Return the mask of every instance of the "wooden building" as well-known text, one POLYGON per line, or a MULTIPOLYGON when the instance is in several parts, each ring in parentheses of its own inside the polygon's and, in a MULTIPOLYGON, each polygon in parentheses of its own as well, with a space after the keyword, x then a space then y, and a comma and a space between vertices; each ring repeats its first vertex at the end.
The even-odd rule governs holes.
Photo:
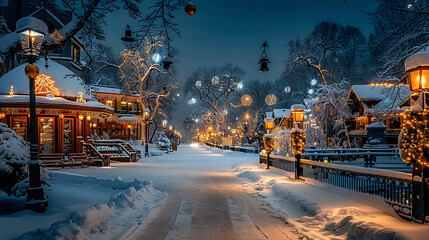
MULTIPOLYGON (((45 68, 45 60, 41 59, 36 64, 39 68, 40 72, 39 76, 35 79, 36 103, 38 137, 39 153, 62 153, 83 152, 81 140, 86 141, 90 138, 92 129, 91 128, 108 118, 114 113, 114 109, 106 106, 98 101, 92 99, 92 94, 83 86, 83 81, 67 68, 60 64, 50 60, 46 61, 49 67, 45 68)), ((21 65, 4 75, 0 80, 0 121, 5 123, 27 141, 30 130, 28 126, 29 120, 29 97, 28 93, 29 85, 29 81, 25 73, 24 69, 26 65, 21 65)))
POLYGON ((387 127, 385 134, 389 145, 396 146, 398 137, 401 129, 402 119, 402 114, 408 107, 401 106, 401 104, 411 93, 408 85, 403 85, 397 86, 396 83, 390 83, 374 84, 375 83, 367 85, 353 85, 350 90, 347 100, 347 104, 351 111, 351 116, 348 117, 346 124, 350 126, 349 131, 349 136, 352 144, 356 147, 361 147, 366 142, 367 136, 366 127, 373 122, 382 120, 387 127))
POLYGON ((102 85, 92 85, 90 88, 97 100, 108 107, 113 108, 115 114, 108 117, 105 121, 95 125, 92 132, 94 136, 98 136, 102 138, 129 140, 140 140, 141 130, 144 121, 141 116, 141 98, 139 94, 135 92, 131 92, 128 94, 124 93, 121 89, 110 86, 102 85))

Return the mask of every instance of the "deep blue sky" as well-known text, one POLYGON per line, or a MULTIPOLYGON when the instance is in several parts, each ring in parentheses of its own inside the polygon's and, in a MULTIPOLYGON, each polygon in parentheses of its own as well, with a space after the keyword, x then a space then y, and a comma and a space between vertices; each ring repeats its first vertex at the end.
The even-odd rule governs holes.
MULTIPOLYGON (((317 24, 322 21, 336 22, 345 25, 358 26, 367 37, 372 30, 368 17, 362 11, 372 11, 377 5, 374 0, 256 0, 193 0, 197 7, 197 13, 193 16, 188 16, 182 10, 176 13, 182 38, 176 38, 173 44, 180 52, 174 64, 179 71, 178 78, 183 82, 195 70, 199 67, 208 66, 218 66, 229 63, 242 67, 246 73, 245 79, 273 80, 279 76, 284 68, 288 53, 287 44, 290 40, 298 37, 303 38, 308 35, 317 24), (268 57, 271 62, 269 72, 260 73, 258 62, 262 50, 260 46, 264 40, 269 42, 268 57)), ((127 17, 117 14, 109 18, 106 37, 114 49, 115 53, 119 53, 123 46, 120 39, 126 24, 131 24, 127 17)), ((178 100, 180 105, 174 115, 179 120, 183 120, 191 110, 182 96, 178 100)))

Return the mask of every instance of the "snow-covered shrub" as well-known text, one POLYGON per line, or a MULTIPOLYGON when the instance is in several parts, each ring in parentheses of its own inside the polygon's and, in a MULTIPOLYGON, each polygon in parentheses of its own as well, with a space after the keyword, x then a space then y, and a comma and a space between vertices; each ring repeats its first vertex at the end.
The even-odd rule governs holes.
MULTIPOLYGON (((22 196, 26 194, 28 183, 28 168, 27 161, 30 160, 30 145, 5 124, 0 122, 0 191, 2 191, 9 195, 22 196)), ((41 169, 42 183, 48 176, 47 172, 43 169, 41 169)))
POLYGON ((165 133, 162 133, 159 137, 156 144, 158 148, 169 148, 171 144, 170 140, 166 135, 165 133))
POLYGON ((275 129, 277 130, 273 131, 273 135, 275 136, 275 150, 274 154, 278 155, 282 155, 286 156, 288 153, 290 156, 291 152, 291 146, 289 137, 290 131, 289 129, 282 130, 280 129, 275 129))

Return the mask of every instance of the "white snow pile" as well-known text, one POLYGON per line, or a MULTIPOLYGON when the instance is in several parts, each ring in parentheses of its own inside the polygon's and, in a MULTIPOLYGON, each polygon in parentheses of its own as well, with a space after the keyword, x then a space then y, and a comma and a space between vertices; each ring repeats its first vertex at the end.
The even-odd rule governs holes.
POLYGON ((71 212, 67 218, 53 223, 49 228, 45 229, 40 228, 23 234, 15 239, 71 239, 78 240, 91 238, 96 239, 106 238, 111 239, 115 239, 126 234, 130 234, 147 219, 152 210, 163 203, 166 193, 154 189, 151 181, 141 181, 135 178, 133 182, 125 182, 119 177, 114 180, 101 179, 85 177, 85 184, 98 184, 101 186, 108 186, 114 189, 124 190, 112 196, 108 203, 98 204, 91 208, 84 211, 77 211, 71 212), (123 226, 126 226, 125 230, 123 226))
MULTIPOLYGON (((2 191, 9 195, 19 196, 23 196, 27 193, 28 179, 28 167, 27 163, 30 159, 30 145, 4 123, 0 123, 0 191, 2 191)), ((42 182, 49 178, 48 173, 41 167, 41 174, 42 182)))
POLYGON ((289 223, 293 225, 304 235, 309 239, 370 239, 385 240, 418 239, 429 233, 427 226, 407 222, 401 219, 394 211, 382 198, 337 187, 310 179, 295 181, 292 173, 273 168, 268 171, 263 169, 264 165, 258 166, 243 166, 232 169, 243 182, 243 185, 249 194, 256 194, 273 213, 279 215, 289 223))

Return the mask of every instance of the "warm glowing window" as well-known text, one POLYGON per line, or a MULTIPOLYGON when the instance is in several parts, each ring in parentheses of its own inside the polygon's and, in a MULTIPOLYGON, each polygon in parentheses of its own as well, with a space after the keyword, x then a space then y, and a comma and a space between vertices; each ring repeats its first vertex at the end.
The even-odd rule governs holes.
POLYGON ((368 118, 366 117, 356 117, 356 129, 359 130, 366 130, 366 126, 368 125, 368 118))
POLYGON ((113 102, 111 100, 107 100, 106 102, 106 106, 109 107, 113 108, 113 102))

